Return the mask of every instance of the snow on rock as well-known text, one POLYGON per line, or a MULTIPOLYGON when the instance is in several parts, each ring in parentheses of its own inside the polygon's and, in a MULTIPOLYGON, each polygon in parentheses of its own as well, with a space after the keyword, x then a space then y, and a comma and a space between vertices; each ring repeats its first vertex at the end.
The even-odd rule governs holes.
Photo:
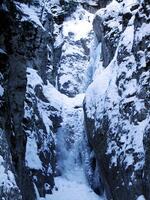
POLYGON ((80 93, 84 92, 85 88, 86 70, 88 64, 89 54, 89 48, 90 42, 92 35, 92 28, 93 14, 92 14, 87 11, 80 5, 79 4, 76 10, 76 11, 66 18, 65 19, 62 25, 62 31, 64 39, 64 43, 62 47, 62 53, 61 55, 58 73, 58 88, 61 92, 66 94, 67 95, 72 97, 79 93, 80 93))
POLYGON ((27 139, 26 150, 26 158, 27 166, 32 169, 42 170, 42 164, 40 159, 39 158, 37 148, 37 144, 35 140, 35 138, 31 138, 35 136, 32 136, 32 137, 28 137, 27 139))
MULTIPOLYGON (((95 125, 98 129, 100 125, 101 124, 96 122, 100 120, 104 117, 103 116, 105 110, 108 110, 108 115, 111 120, 112 114, 119 111, 117 110, 109 110, 109 106, 111 106, 110 100, 115 104, 120 103, 118 102, 123 102, 129 98, 125 99, 123 99, 129 96, 134 95, 136 92, 138 87, 136 79, 131 79, 124 83, 124 89, 122 96, 118 95, 117 87, 116 83, 117 79, 121 74, 125 72, 126 73, 126 77, 131 78, 133 72, 136 70, 135 59, 132 54, 128 57, 127 57, 125 61, 122 61, 120 65, 117 64, 117 59, 118 55, 122 49, 123 48, 125 48, 127 52, 131 52, 133 47, 134 35, 134 27, 133 25, 129 25, 124 31, 121 36, 119 44, 114 57, 110 64, 105 68, 102 68, 102 66, 97 64, 97 68, 99 69, 101 68, 100 72, 96 70, 95 69, 95 74, 93 73, 94 80, 88 88, 86 92, 86 113, 88 118, 95 119, 95 125), (133 64, 131 69, 127 67, 127 61, 133 64)), ((148 121, 146 121, 142 123, 145 124, 145 125, 142 132, 141 131, 140 129, 133 132, 133 134, 137 133, 138 138, 140 133, 143 133, 145 128, 148 121)), ((114 11, 114 8, 116 4, 111 3, 111 4, 107 6, 107 13, 110 8, 114 11)), ((126 121, 126 125, 127 127, 131 126, 133 127, 128 130, 133 130, 134 125, 132 125, 126 121)), ((99 49, 95 49, 96 55, 97 56, 102 53, 99 49)), ((140 102, 136 97, 132 100, 137 101, 136 107, 140 102)), ((95 15, 101 15, 102 11, 101 10, 95 15)), ((137 148, 138 150, 141 145, 141 144, 137 148)), ((105 15, 105 17, 101 16, 104 18, 108 15, 105 15)), ((142 125, 138 127, 143 127, 143 125, 142 125)), ((140 150, 143 152, 143 149, 140 150)), ((114 2, 118 4, 118 3, 114 1, 114 2)), ((98 47, 96 48, 99 48, 99 44, 98 47)), ((111 145, 110 142, 109 145, 111 145)))
POLYGON ((62 104, 60 96, 58 91, 47 81, 47 85, 43 83, 43 81, 39 75, 37 70, 29 68, 27 68, 27 88, 25 106, 25 115, 24 113, 26 132, 27 136, 26 155, 26 166, 28 167, 32 174, 35 186, 36 186, 40 196, 43 196, 43 188, 45 188, 45 193, 50 193, 50 192, 54 185, 53 176, 54 178, 55 162, 55 148, 54 133, 60 125, 61 119, 61 114, 62 104), (41 179, 43 179, 42 184, 43 184, 41 187, 41 179), (45 164, 45 159, 47 160, 47 164, 45 164), (44 186, 47 185, 47 187, 44 186))
MULTIPOLYGON (((60 1, 38 0, 32 1, 3 1, 0 12, 4 21, 1 25, 2 26, 1 43, 0 54, 5 54, 5 49, 8 55, 4 57, 4 61, 1 62, 4 75, 0 89, 0 102, 2 118, 1 125, 7 131, 9 147, 11 151, 13 163, 10 162, 10 170, 7 164, 9 159, 5 161, 5 156, 0 155, 1 178, 0 182, 5 181, 6 186, 10 185, 13 197, 9 195, 12 200, 20 199, 20 195, 19 186, 24 199, 35 199, 35 191, 38 199, 39 198, 51 193, 54 186, 54 178, 56 161, 55 142, 55 137, 58 127, 60 127, 65 111, 68 119, 71 114, 70 125, 75 126, 68 129, 73 128, 74 131, 78 130, 78 125, 84 121, 77 118, 82 110, 82 102, 85 94, 77 95, 75 99, 69 98, 59 92, 54 87, 57 74, 62 78, 60 83, 64 85, 63 78, 63 73, 57 73, 59 59, 61 52, 61 47, 64 42, 63 53, 65 66, 65 58, 67 63, 64 74, 69 81, 73 80, 73 84, 70 86, 72 94, 67 96, 73 96, 84 90, 82 84, 85 70, 87 63, 89 47, 92 25, 92 14, 89 13, 80 6, 78 7, 76 12, 73 13, 75 5, 70 2, 71 7, 67 14, 68 4, 60 6, 60 1), (15 180, 12 179, 16 176, 18 187, 15 184, 15 180), (73 31, 73 35, 72 40, 69 33, 73 31), (74 114, 76 121, 79 124, 74 124, 74 114), (65 17, 64 27, 61 26, 65 17), (75 24, 76 28, 72 27, 71 24, 75 24), (81 29, 84 24, 86 29, 81 29), (74 110, 79 109, 79 113, 74 110), (68 72, 71 65, 72 69, 68 72), (80 36, 77 35, 80 30, 80 36), (76 89, 73 88, 76 84, 76 89)), ((5 196, 8 200, 9 192, 6 187, 7 192, 5 196)), ((0 199, 4 195, 0 191, 0 199)), ((4 186, 0 189, 3 193, 4 186)), ((67 121, 63 120, 68 126, 67 121)), ((91 189, 87 188, 85 192, 91 189)), ((83 132, 81 128, 80 134, 83 132)), ((85 184, 82 188, 86 188, 85 184)))
POLYGON ((83 7, 94 9, 102 3, 103 8, 109 1, 80 0, 72 1, 66 0, 62 1, 56 0, 37 0, 24 3, 13 1, 4 1, 1 7, 2 16, 8 23, 8 30, 2 23, 2 30, 0 54, 7 54, 4 50, 11 46, 8 52, 9 62, 9 69, 3 78, 0 73, 0 105, 2 112, 2 127, 9 125, 8 133, 9 149, 4 132, 0 130, 0 198, 16 200, 21 200, 20 192, 14 178, 24 172, 17 180, 22 183, 20 187, 25 199, 34 199, 34 188, 38 199, 55 200, 93 200, 104 199, 94 193, 102 194, 105 188, 108 199, 147 199, 148 194, 150 194, 149 183, 150 174, 149 169, 149 133, 150 127, 149 114, 149 63, 150 55, 148 51, 149 47, 148 39, 149 35, 148 12, 148 5, 144 7, 144 1, 133 0, 113 1, 106 7, 97 12, 95 16, 87 11, 83 7), (87 137, 85 137, 83 102, 84 97, 85 121, 87 128, 87 137), (90 52, 90 41, 95 37, 92 46, 90 52), (17 27, 11 26, 9 17, 17 27), (8 103, 10 108, 8 113, 6 108, 8 103), (149 193, 145 195, 144 186, 149 193), (12 165, 11 152, 14 156, 12 165), (85 94, 84 94, 86 86, 89 86, 85 94), (95 33, 92 32, 92 22, 95 33), (9 7, 13 9, 9 14, 9 7), (17 174, 13 171, 13 164, 17 174), (28 188, 29 194, 25 195, 28 188), (15 79, 12 75, 16 74, 15 79), (56 81, 56 89, 54 86, 56 81))
POLYGON ((95 111, 96 113, 97 118, 100 118, 101 115, 103 115, 103 112, 105 104, 105 96, 111 80, 112 75, 112 73, 114 77, 114 73, 115 69, 113 69, 115 62, 111 62, 109 66, 105 69, 95 78, 93 83, 89 86, 86 92, 86 101, 88 106, 86 111, 89 118, 94 119, 95 115, 95 111), (102 84, 102 88, 100 87, 102 84))
POLYGON ((141 195, 136 199, 139 200, 145 200, 145 197, 142 195, 141 195))
POLYGON ((2 86, 0 84, 0 96, 3 96, 4 92, 4 90, 2 86))
POLYGON ((11 156, 7 142, 4 132, 1 128, 0 130, 0 199, 7 199, 11 198, 12 200, 19 199, 17 200, 22 200, 22 199, 19 188, 18 187, 16 183, 15 175, 14 170, 12 167, 12 163, 11 156))
POLYGON ((93 14, 89 13, 89 12, 82 8, 82 6, 78 6, 76 10, 71 16, 71 17, 66 18, 63 24, 63 33, 64 37, 68 37, 70 32, 71 33, 73 34, 72 38, 73 37, 75 41, 82 39, 80 38, 85 38, 89 36, 87 35, 91 32, 92 28, 93 14))
POLYGON ((149 45, 148 39, 150 34, 148 27, 148 19, 146 13, 148 10, 148 6, 146 11, 138 1, 123 1, 123 3, 119 3, 114 0, 107 7, 100 10, 96 13, 94 20, 94 29, 96 37, 91 56, 92 56, 88 71, 89 79, 89 83, 91 82, 86 92, 85 99, 85 113, 86 125, 88 132, 88 138, 90 143, 93 147, 99 162, 102 174, 104 173, 103 184, 107 186, 106 179, 109 180, 110 187, 107 194, 110 199, 110 190, 112 194, 111 198, 132 199, 143 193, 143 187, 141 182, 147 180, 142 177, 143 170, 146 166, 145 158, 149 151, 146 143, 147 133, 150 121, 149 102, 149 83, 150 71, 148 66, 149 64, 150 57, 147 49, 149 45), (134 190, 134 186, 138 190, 137 194, 134 190), (121 174, 123 169, 126 174, 121 174), (117 178, 112 180, 112 176, 117 178), (106 170, 109 174, 105 174, 106 170), (139 174, 141 174, 141 178, 139 178, 139 174), (125 187, 126 192, 123 191, 125 187))
POLYGON ((2 156, 0 156, 0 187, 4 186, 5 188, 5 190, 10 190, 12 188, 17 187, 16 184, 14 175, 9 169, 8 172, 5 172, 5 167, 3 165, 5 161, 4 160, 2 156))
MULTIPOLYGON (((17 182, 15 168, 14 170, 13 164, 12 157, 9 144, 8 142, 8 138, 10 135, 5 129, 5 124, 7 128, 8 128, 8 124, 6 125, 6 115, 7 117, 8 119, 8 113, 6 114, 6 110, 9 110, 8 108, 8 104, 6 102, 6 90, 5 75, 4 73, 6 64, 8 57, 8 56, 4 49, 5 49, 3 45, 3 48, 0 48, 0 64, 1 68, 0 75, 0 199, 3 200, 7 199, 16 200, 22 200, 22 196, 19 188, 17 182)), ((3 8, 7 12, 5 5, 3 8)), ((6 66, 7 70, 8 70, 8 65, 6 66)))
POLYGON ((34 23, 35 25, 40 26, 44 31, 45 29, 40 21, 34 6, 30 6, 26 4, 22 3, 20 3, 16 2, 17 9, 18 9, 23 13, 21 21, 30 21, 34 23))

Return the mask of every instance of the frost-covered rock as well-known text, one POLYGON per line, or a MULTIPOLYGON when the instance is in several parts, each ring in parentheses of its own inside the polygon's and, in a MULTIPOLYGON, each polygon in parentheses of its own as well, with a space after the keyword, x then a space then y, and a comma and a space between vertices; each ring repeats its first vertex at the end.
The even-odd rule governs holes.
POLYGON ((72 97, 76 95, 77 94, 84 92, 85 88, 84 81, 85 83, 86 75, 86 71, 88 63, 89 57, 89 49, 90 43, 92 36, 92 26, 93 14, 92 14, 87 11, 79 4, 75 12, 65 19, 62 25, 62 31, 64 39, 64 43, 62 47, 62 51, 59 64, 58 75, 58 89, 63 93, 67 95, 72 97))
MULTIPOLYGON (((55 55, 54 45, 55 39, 53 33, 54 28, 53 25, 54 21, 48 1, 36 1, 2 1, 0 4, 0 15, 3 23, 0 23, 1 34, 0 37, 0 50, 1 78, 0 96, 2 96, 1 105, 1 128, 7 138, 12 160, 10 163, 16 182, 14 181, 14 191, 12 187, 12 199, 13 197, 13 191, 17 193, 18 188, 18 197, 15 198, 19 200, 19 188, 24 200, 35 200, 37 191, 44 197, 46 193, 50 193, 54 184, 53 180, 55 164, 55 145, 53 137, 53 134, 59 125, 60 121, 60 107, 53 105, 51 100, 48 100, 43 93, 43 87, 50 83, 55 84, 55 74, 54 53, 55 55)), ((5 190, 5 195, 8 196, 10 192, 5 190)), ((0 164, 3 166, 8 166, 0 164)), ((5 169, 7 174, 7 169, 5 169)))
MULTIPOLYGON (((4 116, 2 112, 0 114, 0 136, 0 199, 6 199, 10 200, 10 199, 14 200, 19 199, 17 200, 22 200, 21 192, 20 191, 16 183, 16 174, 12 164, 12 159, 9 147, 6 136, 6 132, 2 129, 4 121, 4 116)), ((4 108, 4 90, 1 85, 0 88, 0 106, 1 112, 4 108)), ((3 77, 1 73, 0 76, 0 83, 2 83, 3 77)))
POLYGON ((25 104, 24 111, 25 109, 24 122, 25 130, 27 137, 26 152, 25 156, 26 166, 29 170, 33 181, 38 190, 40 196, 44 197, 45 195, 50 193, 54 185, 54 177, 56 161, 55 156, 55 148, 54 133, 60 125, 61 119, 61 102, 56 99, 57 95, 56 91, 53 87, 48 81, 46 86, 41 78, 38 74, 36 70, 29 68, 27 70, 27 87, 25 104))
POLYGON ((150 198, 149 187, 148 181, 149 177, 149 139, 150 109, 149 95, 150 91, 149 85, 150 81, 150 70, 149 65, 150 61, 149 48, 150 27, 148 22, 150 9, 146 2, 141 3, 137 1, 124 1, 120 3, 114 1, 105 8, 100 10, 96 13, 94 21, 94 29, 96 37, 93 55, 97 59, 91 61, 92 65, 89 65, 89 82, 92 82, 86 91, 85 104, 84 108, 88 139, 95 152, 97 160, 99 164, 101 175, 108 199, 121 200, 125 200, 129 199, 136 200, 140 195, 148 199, 150 198))
POLYGON ((10 153, 8 144, 4 133, 2 129, 0 129, 0 199, 10 199, 14 200, 19 199, 17 200, 22 200, 22 197, 19 189, 16 183, 15 177, 14 173, 15 174, 13 167, 12 169, 12 164, 11 155, 10 153))

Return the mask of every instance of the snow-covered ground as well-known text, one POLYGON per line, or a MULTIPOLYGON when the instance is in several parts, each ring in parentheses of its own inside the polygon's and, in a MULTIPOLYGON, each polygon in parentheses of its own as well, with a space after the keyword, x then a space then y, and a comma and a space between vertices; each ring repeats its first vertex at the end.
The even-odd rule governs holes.
POLYGON ((100 200, 100 196, 99 198, 89 187, 86 183, 82 182, 81 183, 76 181, 70 180, 66 180, 68 179, 61 177, 59 177, 54 180, 56 180, 56 184, 58 188, 58 191, 54 191, 54 194, 52 195, 47 196, 46 200, 100 200))
POLYGON ((56 139, 57 143, 58 164, 57 168, 59 175, 55 179, 55 187, 52 195, 47 195, 46 200, 100 200, 101 198, 91 189, 86 180, 83 162, 82 153, 83 151, 82 142, 84 130, 83 119, 83 112, 82 105, 84 94, 80 94, 74 98, 70 98, 66 97, 66 101, 64 102, 63 111, 63 118, 62 127, 58 130, 56 139))

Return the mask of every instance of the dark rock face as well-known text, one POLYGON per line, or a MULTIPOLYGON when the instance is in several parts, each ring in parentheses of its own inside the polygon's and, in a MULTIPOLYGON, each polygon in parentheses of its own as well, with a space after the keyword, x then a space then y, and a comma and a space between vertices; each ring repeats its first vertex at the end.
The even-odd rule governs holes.
POLYGON ((125 4, 125 8, 123 14, 119 8, 116 3, 116 9, 106 7, 104 11, 99 11, 96 16, 94 22, 94 27, 98 46, 101 42, 101 61, 104 68, 101 69, 102 73, 96 78, 88 89, 86 94, 84 111, 88 138, 89 143, 94 150, 95 156, 98 163, 102 180, 108 199, 119 200, 136 200, 141 196, 148 200, 150 199, 149 186, 148 182, 149 180, 149 135, 150 111, 149 97, 150 69, 149 65, 150 61, 149 52, 148 54, 149 48, 148 17, 150 9, 145 4, 129 7, 126 10, 126 1, 125 4))
POLYGON ((0 111, 1 109, 0 116, 0 199, 11 199, 15 200, 16 199, 21 200, 22 198, 20 191, 17 185, 15 180, 16 176, 16 173, 13 167, 12 160, 12 158, 10 150, 6 137, 5 123, 6 121, 6 110, 4 92, 4 77, 2 73, 0 73, 0 80, 1 88, 0 99, 0 111))
POLYGON ((16 183, 15 178, 16 175, 12 166, 12 162, 11 155, 8 144, 6 139, 5 134, 1 128, 0 131, 0 168, 1 172, 0 179, 1 177, 0 184, 0 198, 3 199, 10 199, 14 200, 19 199, 17 200, 22 200, 22 197, 19 189, 16 183))
MULTIPOLYGON (((58 41, 61 35, 64 18, 70 16, 75 10, 79 3, 71 1, 69 4, 63 1, 59 2, 62 6, 55 4, 52 5, 50 1, 43 2, 36 0, 31 0, 5 1, 0 2, 0 16, 2 23, 0 23, 0 73, 1 77, 0 84, 1 109, 0 114, 1 118, 0 127, 4 136, 10 158, 3 158, 6 163, 5 168, 10 168, 14 176, 14 182, 9 193, 5 192, 5 195, 15 199, 34 200, 38 192, 41 197, 51 193, 54 186, 54 179, 56 159, 55 156, 55 146, 54 135, 62 120, 61 118, 62 102, 56 102, 54 89, 52 85, 56 85, 56 77, 58 73, 59 62, 61 57, 63 41, 58 41)), ((89 50, 85 41, 79 41, 79 44, 87 56, 89 50)), ((83 55, 83 63, 87 57, 83 55)))
POLYGON ((111 0, 98 0, 98 4, 99 8, 107 7, 106 6, 107 4, 111 2, 111 0))
POLYGON ((15 7, 11 2, 8 4, 2 4, 2 8, 1 13, 3 21, 1 29, 1 45, 3 49, 7 52, 8 57, 8 61, 5 60, 3 67, 1 71, 4 77, 3 82, 5 93, 3 99, 4 99, 3 104, 3 109, 2 111, 4 115, 2 121, 3 125, 2 128, 4 133, 5 133, 9 143, 9 146, 12 157, 12 161, 14 165, 15 170, 18 178, 16 178, 18 184, 21 190, 23 186, 23 178, 25 174, 24 161, 25 147, 26 139, 21 123, 23 118, 24 112, 23 108, 26 88, 26 69, 24 59, 22 55, 16 52, 16 48, 18 48, 17 38, 15 32, 19 32, 19 30, 15 30, 16 22, 13 18, 16 13, 15 7), (13 13, 9 12, 9 9, 11 9, 13 13))
MULTIPOLYGON (((119 12, 117 16, 112 16, 111 14, 113 13, 109 13, 106 15, 106 19, 104 16, 104 18, 100 15, 96 15, 93 22, 93 28, 95 32, 97 40, 102 43, 102 52, 101 56, 103 61, 103 65, 104 67, 108 66, 108 65, 113 58, 118 44, 121 30, 120 31, 120 26, 117 25, 122 23, 121 22, 122 18, 119 16, 119 12), (117 22, 112 28, 110 22, 114 20, 114 17, 117 22)), ((104 12, 103 15, 105 15, 104 12)))
POLYGON ((89 184, 96 194, 101 195, 103 195, 104 190, 104 186, 101 178, 102 176, 100 172, 98 164, 95 153, 93 150, 92 146, 89 144, 88 139, 86 133, 84 133, 83 149, 84 157, 85 167, 84 165, 85 171, 85 173, 89 184))
POLYGON ((1 187, 0 198, 5 197, 8 199, 17 199, 32 200, 36 199, 35 188, 36 186, 41 197, 44 197, 46 193, 50 193, 54 185, 55 157, 55 147, 54 140, 52 135, 59 125, 62 120, 56 107, 51 105, 49 101, 43 93, 43 86, 49 83, 55 84, 55 69, 50 66, 54 66, 54 49, 53 45, 54 41, 53 32, 53 19, 51 14, 40 5, 38 1, 20 1, 16 2, 12 1, 2 1, 0 8, 0 15, 2 22, 0 25, 0 40, 1 88, 1 112, 0 110, 1 121, 0 126, 2 134, 2 139, 6 145, 5 151, 8 155, 6 156, 1 149, 0 154, 3 158, 2 162, 6 172, 14 173, 14 180, 12 180, 12 188, 7 192, 1 187), (35 75, 40 82, 31 82, 35 75), (32 163, 31 156, 35 156, 35 159, 32 163), (33 19, 30 15, 30 10, 34 16, 35 15, 33 19), (32 3, 32 8, 27 6, 32 3), (51 126, 45 123, 50 122, 51 126), (30 151, 33 147, 34 152, 30 151), (36 8, 38 9, 38 13, 36 12, 36 8), (35 161, 35 165, 31 164, 35 161), (8 144, 6 141, 7 137, 8 144))

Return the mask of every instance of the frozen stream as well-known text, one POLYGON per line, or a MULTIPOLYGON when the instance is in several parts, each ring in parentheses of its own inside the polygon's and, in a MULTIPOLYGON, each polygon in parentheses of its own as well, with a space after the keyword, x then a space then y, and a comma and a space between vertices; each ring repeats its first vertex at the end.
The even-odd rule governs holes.
POLYGON ((55 179, 55 183, 56 185, 53 191, 52 195, 47 196, 46 200, 100 200, 101 198, 95 193, 93 191, 88 184, 84 172, 84 165, 82 153, 83 151, 82 146, 82 142, 84 130, 83 121, 83 114, 82 103, 84 95, 81 94, 76 96, 75 98, 69 98, 64 107, 63 112, 63 121, 62 126, 59 130, 57 134, 57 140, 56 138, 57 143, 58 165, 57 169, 59 174, 55 179))

